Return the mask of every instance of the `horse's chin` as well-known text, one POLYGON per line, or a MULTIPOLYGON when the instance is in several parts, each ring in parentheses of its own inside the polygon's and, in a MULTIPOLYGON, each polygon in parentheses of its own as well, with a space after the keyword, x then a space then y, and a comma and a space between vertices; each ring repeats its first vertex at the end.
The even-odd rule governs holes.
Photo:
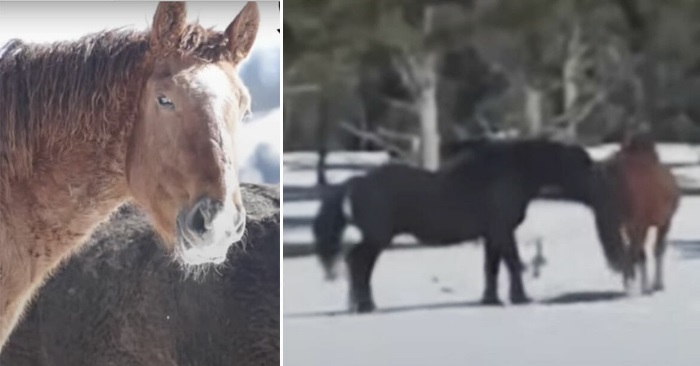
POLYGON ((199 253, 194 250, 190 249, 188 250, 184 250, 180 252, 179 257, 183 264, 190 266, 196 266, 208 264, 218 265, 224 263, 226 260, 226 255, 214 255, 207 253, 199 253))
POLYGON ((241 238, 229 237, 216 243, 211 243, 193 242, 193 239, 182 236, 179 236, 178 240, 176 253, 180 262, 188 266, 196 266, 209 264, 214 265, 218 265, 224 263, 227 258, 228 251, 234 243, 240 241, 241 238))
POLYGON ((187 266, 196 266, 209 264, 216 265, 224 263, 227 258, 228 250, 234 245, 242 240, 245 230, 245 216, 241 216, 238 225, 234 226, 226 225, 233 220, 229 215, 220 215, 212 222, 212 229, 204 233, 195 233, 190 230, 184 229, 184 225, 179 221, 177 227, 177 239, 175 252, 180 262, 187 266))

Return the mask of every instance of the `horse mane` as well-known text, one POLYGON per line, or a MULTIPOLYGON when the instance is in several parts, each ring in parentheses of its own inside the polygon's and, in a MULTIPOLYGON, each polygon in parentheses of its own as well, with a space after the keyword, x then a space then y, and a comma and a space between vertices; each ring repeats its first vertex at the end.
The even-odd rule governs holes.
POLYGON ((562 147, 567 145, 541 138, 519 139, 499 139, 477 138, 459 141, 446 144, 441 147, 441 152, 445 154, 448 161, 444 166, 454 167, 472 159, 477 156, 485 157, 500 156, 504 154, 516 158, 522 158, 528 155, 517 153, 522 150, 529 152, 536 151, 542 151, 547 154, 554 148, 562 147))
POLYGON ((104 143, 134 122, 138 113, 138 102, 147 74, 156 58, 177 54, 196 58, 204 63, 221 61, 232 56, 227 45, 228 41, 223 33, 204 28, 198 24, 189 24, 177 35, 158 47, 151 47, 151 31, 109 30, 87 35, 76 41, 64 41, 45 44, 27 43, 14 39, 0 49, 0 186, 12 180, 26 178, 32 173, 36 151, 64 145, 78 136, 84 141, 90 140, 104 143))
POLYGON ((596 230, 608 267, 615 272, 621 272, 623 268, 624 245, 622 239, 619 229, 622 221, 622 205, 621 198, 617 194, 620 181, 616 167, 617 161, 617 154, 606 160, 594 163, 594 177, 592 191, 591 209, 596 223, 596 230))

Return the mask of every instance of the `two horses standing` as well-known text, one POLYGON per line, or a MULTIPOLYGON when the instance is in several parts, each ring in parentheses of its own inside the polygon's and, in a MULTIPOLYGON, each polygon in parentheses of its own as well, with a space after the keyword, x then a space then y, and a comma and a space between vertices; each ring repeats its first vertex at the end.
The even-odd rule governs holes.
POLYGON ((371 275, 380 253, 389 246, 397 234, 412 234, 424 245, 449 245, 479 238, 484 238, 485 266, 485 288, 481 302, 488 305, 501 304, 497 290, 499 267, 504 261, 510 277, 510 301, 514 304, 530 303, 522 281, 522 265, 514 232, 524 220, 529 203, 545 191, 554 189, 560 197, 592 207, 598 223, 598 230, 611 268, 623 271, 626 285, 633 277, 635 264, 640 270, 644 262, 642 233, 652 231, 657 261, 657 275, 656 288, 662 288, 661 266, 665 237, 678 202, 678 190, 669 171, 661 165, 651 142, 636 134, 624 142, 619 153, 605 163, 595 163, 582 147, 541 140, 507 141, 501 142, 479 141, 460 145, 458 157, 437 172, 430 172, 404 165, 390 164, 376 169, 365 176, 353 178, 343 184, 328 191, 313 225, 317 252, 329 278, 335 277, 333 266, 342 251, 340 245, 344 227, 351 222, 361 231, 362 241, 350 249, 346 258, 350 279, 350 307, 355 312, 369 312, 375 309, 371 288, 371 275), (601 169, 606 171, 606 183, 601 185, 601 169))
POLYGON ((256 3, 248 3, 224 31, 220 32, 187 23, 184 3, 168 2, 158 4, 150 31, 108 31, 86 36, 77 41, 40 45, 14 40, 2 49, 0 61, 0 351, 29 301, 51 272, 83 245, 98 224, 106 220, 115 209, 127 201, 134 201, 144 208, 167 247, 185 264, 219 264, 225 260, 229 247, 241 239, 245 231, 246 215, 240 195, 234 146, 235 127, 249 108, 250 99, 246 88, 237 75, 237 67, 248 55, 256 38, 260 17, 256 3))

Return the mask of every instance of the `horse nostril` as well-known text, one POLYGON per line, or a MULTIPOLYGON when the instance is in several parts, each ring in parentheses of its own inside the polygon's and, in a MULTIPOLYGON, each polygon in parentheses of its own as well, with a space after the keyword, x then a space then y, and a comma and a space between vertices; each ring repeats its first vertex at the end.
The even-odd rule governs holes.
POLYGON ((188 217, 187 224, 188 229, 192 232, 201 235, 210 230, 213 219, 218 208, 211 200, 204 198, 195 204, 188 217))
POLYGON ((199 234, 203 234, 207 231, 206 224, 206 220, 203 212, 201 207, 195 207, 193 212, 190 217, 188 224, 188 228, 193 232, 199 234))

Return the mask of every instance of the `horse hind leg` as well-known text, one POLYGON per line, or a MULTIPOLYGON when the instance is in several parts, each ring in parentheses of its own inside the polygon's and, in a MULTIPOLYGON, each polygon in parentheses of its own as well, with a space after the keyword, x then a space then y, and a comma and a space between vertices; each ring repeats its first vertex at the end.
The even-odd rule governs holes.
POLYGON ((662 291, 664 288, 664 268, 663 264, 664 260, 664 255, 666 243, 666 236, 668 229, 666 226, 660 232, 656 240, 653 250, 655 261, 655 274, 654 281, 652 287, 652 291, 662 291))
POLYGON ((485 259, 484 272, 485 270, 485 280, 486 284, 483 296, 481 301, 483 305, 502 305, 498 295, 498 276, 501 259, 500 252, 495 243, 487 240, 484 245, 485 259))
POLYGON ((646 232, 642 250, 643 250, 642 258, 639 262, 641 277, 641 289, 643 294, 648 294, 652 293, 652 289, 649 284, 647 270, 647 260, 650 260, 656 257, 655 253, 659 235, 659 231, 657 226, 650 226, 646 232))
POLYGON ((635 270, 635 266, 637 259, 637 252, 638 250, 635 245, 637 241, 632 238, 630 234, 629 229, 626 225, 622 225, 619 229, 623 250, 623 266, 622 270, 623 274, 623 285, 626 293, 631 296, 635 294, 635 288, 634 283, 636 278, 635 270))
POLYGON ((526 304, 532 302, 526 294, 522 280, 523 264, 520 257, 516 241, 511 230, 506 232, 508 234, 500 233, 488 239, 496 239, 489 243, 487 240, 487 245, 496 245, 500 252, 501 257, 505 263, 510 276, 510 300, 512 304, 526 304))
POLYGON ((376 307, 373 298, 371 288, 371 275, 375 264, 382 249, 379 245, 367 241, 363 241, 351 249, 347 257, 347 263, 350 274, 350 294, 349 298, 350 304, 350 312, 367 313, 374 311, 376 307))
POLYGON ((512 240, 502 252, 504 260, 508 269, 510 276, 510 299, 512 304, 526 304, 532 301, 526 294, 522 280, 523 266, 515 240, 512 240))

